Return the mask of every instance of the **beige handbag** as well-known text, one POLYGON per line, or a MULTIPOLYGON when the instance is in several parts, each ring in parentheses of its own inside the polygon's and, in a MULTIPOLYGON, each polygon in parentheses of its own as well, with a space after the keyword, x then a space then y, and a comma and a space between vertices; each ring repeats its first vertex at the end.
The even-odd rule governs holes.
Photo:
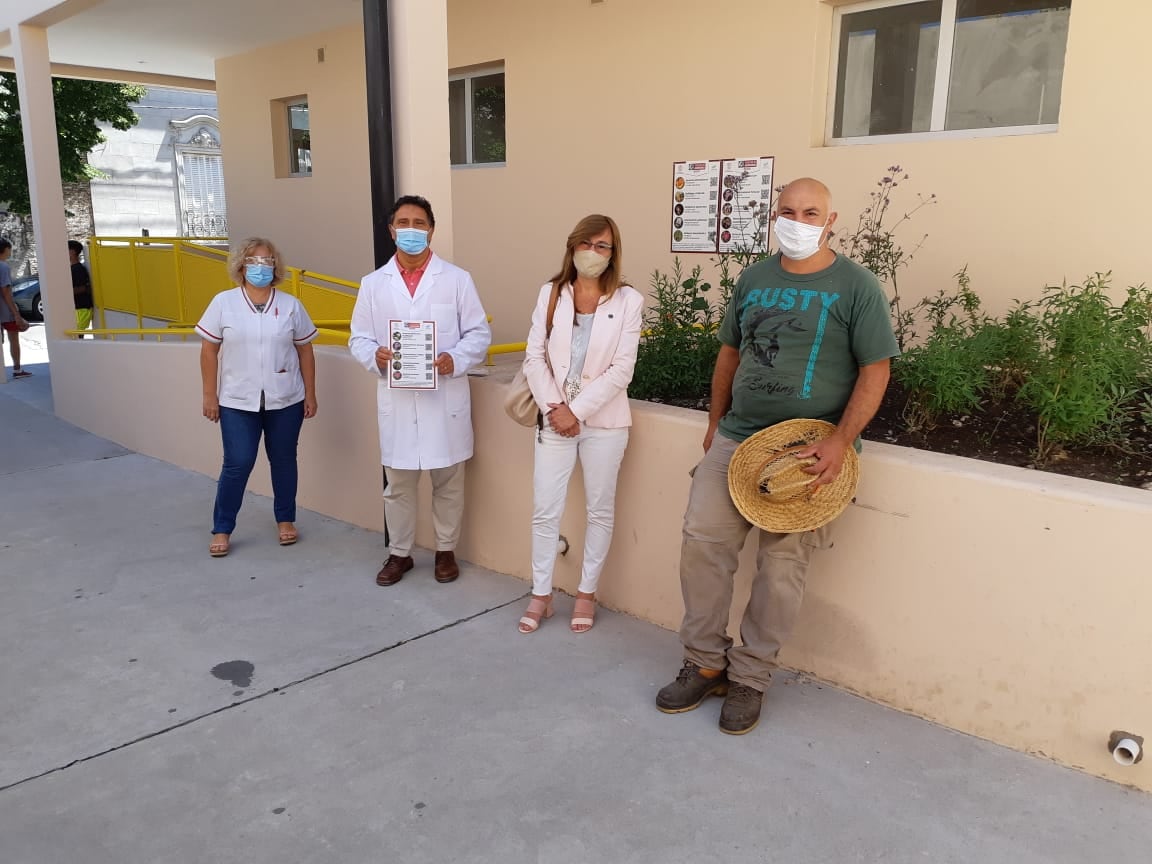
MULTIPOLYGON (((527 381, 522 364, 507 389, 504 402, 504 408, 507 415, 517 423, 526 427, 538 426, 540 422, 540 412, 527 381)), ((546 344, 551 332, 555 310, 559 296, 559 283, 554 286, 549 302, 546 323, 546 344)))

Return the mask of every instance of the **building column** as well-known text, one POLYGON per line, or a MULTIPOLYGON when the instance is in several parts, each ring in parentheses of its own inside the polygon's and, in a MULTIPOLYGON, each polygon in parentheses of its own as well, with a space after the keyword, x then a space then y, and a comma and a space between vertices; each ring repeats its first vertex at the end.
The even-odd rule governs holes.
POLYGON ((437 221, 433 247, 442 258, 452 260, 452 195, 448 85, 448 23, 447 0, 388 0, 391 66, 393 135, 397 195, 416 194, 426 197, 433 206, 437 221))
POLYGON ((32 213, 36 244, 38 272, 45 309, 45 324, 49 340, 64 338, 64 330, 75 328, 74 301, 66 246, 68 238, 58 148, 58 141, 47 33, 44 27, 18 25, 11 28, 11 32, 32 213))

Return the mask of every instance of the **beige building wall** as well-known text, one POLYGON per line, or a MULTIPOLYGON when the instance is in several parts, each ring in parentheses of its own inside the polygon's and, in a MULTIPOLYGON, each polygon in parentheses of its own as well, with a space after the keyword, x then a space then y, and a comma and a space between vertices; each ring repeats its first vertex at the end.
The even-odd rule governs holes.
MULTIPOLYGON (((453 68, 504 60, 507 92, 507 168, 453 169, 457 262, 472 271, 491 311, 497 341, 524 339, 534 293, 559 265, 564 237, 580 216, 598 210, 612 215, 622 224, 626 272, 643 289, 653 268, 668 268, 669 179, 674 160, 775 155, 779 180, 814 174, 831 184, 843 225, 853 224, 886 167, 899 163, 913 178, 900 192, 936 193, 941 203, 918 214, 904 235, 907 248, 929 235, 904 285, 916 297, 952 285, 952 274, 967 264, 973 287, 998 311, 1015 298, 1038 296, 1043 285, 1111 269, 1120 287, 1152 279, 1143 237, 1144 205, 1152 194, 1152 172, 1146 170, 1145 142, 1152 121, 1131 102, 1133 89, 1150 76, 1145 35, 1152 26, 1152 6, 1139 0, 1073 3, 1059 133, 830 147, 823 146, 833 6, 820 0, 732 0, 718 5, 686 0, 609 0, 596 6, 584 0, 542 3, 531 0, 449 0, 449 63, 453 68)), ((688 263, 706 263, 707 255, 688 255, 688 263)))
POLYGON ((280 245, 288 264, 354 281, 373 269, 372 220, 369 183, 364 44, 362 27, 351 27, 322 33, 239 56, 219 59, 216 65, 220 123, 228 154, 224 167, 230 234, 235 240, 252 235, 267 236, 280 245), (274 150, 280 143, 274 134, 273 101, 304 95, 308 97, 312 141, 313 173, 311 177, 276 177, 274 150), (323 48, 323 63, 317 56, 323 48))
MULTIPOLYGON (((836 524, 834 548, 816 556, 798 628, 781 657, 784 663, 885 703, 977 735, 1152 791, 1152 762, 1122 769, 1111 760, 1105 745, 1112 729, 1152 735, 1152 656, 1147 649, 1146 611, 1152 603, 1146 545, 1136 542, 1152 523, 1152 495, 1144 491, 867 442, 857 500, 836 524)), ((58 413, 66 420, 146 454, 216 476, 221 456, 219 429, 201 418, 197 345, 60 341, 52 343, 53 382, 58 413)), ((635 423, 620 479, 616 532, 599 594, 606 605, 674 629, 682 613, 678 577, 681 521, 689 487, 688 470, 699 457, 706 417, 698 412, 634 402, 635 423)), ((300 504, 377 531, 383 522, 373 377, 337 348, 317 348, 319 415, 305 423, 300 446, 300 504)), ((502 414, 503 388, 516 364, 509 360, 488 379, 472 379, 476 456, 471 462, 461 557, 498 571, 529 577, 532 435, 502 414)), ((577 586, 584 531, 582 488, 576 472, 562 526, 573 550, 557 564, 557 584, 570 592, 577 586)), ((753 549, 747 549, 737 579, 736 610, 747 600, 753 549)), ((261 459, 249 488, 264 495, 270 492, 266 465, 261 459)), ((426 495, 418 539, 426 547, 432 542, 426 495)), ((240 516, 239 534, 265 529, 240 516)), ((671 652, 665 670, 670 677, 680 660, 671 652)), ((204 500, 205 540, 212 501, 204 500)), ((309 516, 300 519, 305 543, 309 516)), ((509 627, 509 640, 524 639, 509 627)))

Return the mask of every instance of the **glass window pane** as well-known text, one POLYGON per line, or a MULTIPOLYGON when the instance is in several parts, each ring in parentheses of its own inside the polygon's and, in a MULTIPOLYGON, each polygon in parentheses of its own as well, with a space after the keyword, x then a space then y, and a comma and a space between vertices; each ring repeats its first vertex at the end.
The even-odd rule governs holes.
POLYGON ((290 162, 290 171, 294 174, 312 174, 308 102, 299 102, 288 105, 289 130, 290 138, 289 144, 290 162))
POLYGON ((959 0, 946 121, 946 129, 966 129, 1058 123, 1065 53, 1070 17, 1070 4, 1039 0, 959 0))
POLYGON ((942 0, 930 0, 842 15, 833 137, 845 137, 927 131, 930 127, 942 0))
POLYGON ((466 99, 466 89, 464 80, 449 81, 450 144, 451 165, 467 164, 466 147, 466 130, 465 125, 467 116, 466 99))
POLYGON ((504 72, 472 78, 473 163, 506 162, 505 124, 505 79, 504 72))

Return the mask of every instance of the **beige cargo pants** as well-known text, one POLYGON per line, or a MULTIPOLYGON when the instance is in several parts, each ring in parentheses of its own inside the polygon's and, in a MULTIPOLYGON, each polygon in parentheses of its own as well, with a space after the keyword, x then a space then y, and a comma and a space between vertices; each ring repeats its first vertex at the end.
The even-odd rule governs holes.
POLYGON ((806 533, 777 534, 760 531, 755 575, 751 595, 740 622, 741 645, 736 647, 727 633, 738 556, 752 527, 739 512, 729 496, 727 471, 738 443, 717 434, 708 452, 695 469, 684 523, 680 571, 685 614, 680 632, 685 658, 704 668, 727 669, 731 681, 766 691, 781 647, 793 629, 801 604, 812 550, 831 546, 831 524, 806 533))

